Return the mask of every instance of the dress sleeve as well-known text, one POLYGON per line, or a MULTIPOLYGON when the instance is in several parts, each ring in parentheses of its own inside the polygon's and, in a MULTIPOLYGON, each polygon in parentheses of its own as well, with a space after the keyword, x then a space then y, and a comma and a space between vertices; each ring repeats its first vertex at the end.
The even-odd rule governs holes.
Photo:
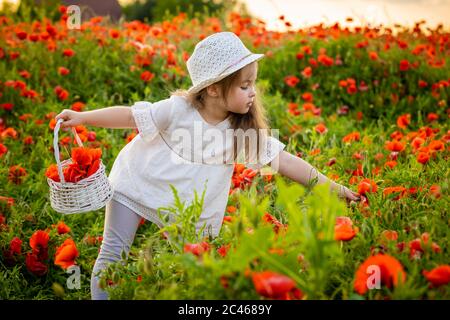
POLYGON ((246 164, 247 167, 255 170, 259 169, 268 164, 272 162, 286 146, 286 145, 277 139, 271 136, 267 136, 264 143, 262 148, 259 154, 258 161, 253 163, 246 164))
POLYGON ((146 141, 150 141, 154 139, 159 132, 165 130, 169 126, 172 113, 172 102, 170 98, 153 103, 146 101, 139 101, 134 103, 131 107, 132 112, 137 128, 142 139, 146 141))

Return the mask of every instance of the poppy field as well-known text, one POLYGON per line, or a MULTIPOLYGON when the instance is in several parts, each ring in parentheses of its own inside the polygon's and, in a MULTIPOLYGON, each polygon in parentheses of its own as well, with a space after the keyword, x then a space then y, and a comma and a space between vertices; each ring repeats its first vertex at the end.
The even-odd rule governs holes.
MULTIPOLYGON (((352 299, 360 300, 421 299, 450 299, 449 210, 449 190, 450 34, 443 26, 428 28, 425 21, 418 21, 415 26, 371 27, 355 25, 348 17, 349 26, 321 25, 295 30, 281 17, 289 29, 285 32, 267 31, 262 21, 232 12, 225 17, 188 18, 185 14, 151 25, 136 21, 112 24, 105 18, 95 17, 81 24, 81 29, 68 29, 66 7, 59 7, 56 19, 17 21, 7 15, 0 18, 0 299, 90 299, 90 276, 102 242, 104 210, 64 216, 50 208, 48 178, 59 180, 53 148, 55 116, 64 109, 84 111, 117 105, 131 106, 135 101, 167 99, 169 91, 191 86, 185 63, 197 42, 210 34, 220 31, 234 31, 252 52, 266 54, 259 64, 257 81, 272 129, 280 129, 280 140, 286 144, 286 150, 304 159, 330 178, 361 194, 361 202, 349 203, 329 192, 326 185, 300 185, 277 174, 265 175, 236 163, 227 206, 220 235, 216 238, 202 238, 195 233, 194 223, 202 211, 202 195, 190 203, 182 202, 173 188, 174 201, 170 209, 179 216, 175 222, 160 230, 155 224, 142 220, 128 258, 109 266, 100 283, 113 299, 352 299)), ((75 128, 85 148, 79 147, 71 131, 59 131, 60 160, 72 158, 75 162, 64 174, 67 181, 76 182, 93 174, 98 169, 100 157, 108 173, 119 151, 137 135, 137 130, 99 128, 80 125, 75 128)))

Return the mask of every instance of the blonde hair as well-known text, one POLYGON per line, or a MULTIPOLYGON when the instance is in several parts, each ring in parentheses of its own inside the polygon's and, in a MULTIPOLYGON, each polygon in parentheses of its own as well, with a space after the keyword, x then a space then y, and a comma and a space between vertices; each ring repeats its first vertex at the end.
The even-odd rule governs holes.
MULTIPOLYGON (((230 122, 231 126, 230 127, 235 130, 240 129, 244 131, 248 129, 254 129, 258 131, 261 129, 269 129, 266 111, 263 105, 261 97, 261 91, 256 85, 255 89, 256 93, 252 106, 246 114, 231 113, 230 122)), ((205 107, 204 103, 206 94, 208 89, 204 88, 197 93, 188 93, 188 90, 180 89, 170 92, 170 95, 182 96, 194 107, 200 110, 205 107)), ((243 69, 240 69, 235 72, 215 83, 218 87, 225 102, 227 102, 227 97, 233 85, 235 85, 237 81, 240 77, 243 69)), ((234 156, 236 160, 238 154, 237 149, 236 142, 235 140, 234 149, 234 156)), ((258 142, 257 149, 258 155, 260 150, 260 138, 258 134, 258 142)), ((248 144, 246 143, 247 156, 249 148, 248 144)))

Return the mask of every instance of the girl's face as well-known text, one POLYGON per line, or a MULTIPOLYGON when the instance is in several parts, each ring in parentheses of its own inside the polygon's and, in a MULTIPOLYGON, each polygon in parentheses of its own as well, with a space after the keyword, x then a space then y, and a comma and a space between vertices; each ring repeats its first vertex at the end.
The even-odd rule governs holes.
POLYGON ((251 108, 256 94, 255 89, 255 83, 257 76, 257 64, 258 63, 254 62, 244 67, 241 71, 240 76, 232 86, 229 92, 227 99, 228 104, 226 107, 227 110, 234 113, 246 114, 251 108))

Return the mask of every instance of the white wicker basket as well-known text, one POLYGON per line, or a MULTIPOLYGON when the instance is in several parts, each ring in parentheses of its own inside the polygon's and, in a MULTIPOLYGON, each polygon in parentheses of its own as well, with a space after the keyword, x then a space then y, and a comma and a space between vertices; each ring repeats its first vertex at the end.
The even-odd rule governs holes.
MULTIPOLYGON (((67 214, 80 213, 97 210, 105 206, 108 201, 110 201, 113 195, 113 189, 106 175, 104 166, 100 159, 100 167, 94 174, 76 183, 65 182, 63 171, 65 167, 72 163, 71 159, 60 161, 58 133, 61 123, 65 120, 59 119, 56 124, 54 131, 54 153, 57 164, 60 183, 48 178, 47 179, 50 189, 50 199, 51 207, 56 211, 60 213, 67 214)), ((83 144, 78 135, 75 128, 72 126, 72 132, 79 146, 83 148, 83 144)))

